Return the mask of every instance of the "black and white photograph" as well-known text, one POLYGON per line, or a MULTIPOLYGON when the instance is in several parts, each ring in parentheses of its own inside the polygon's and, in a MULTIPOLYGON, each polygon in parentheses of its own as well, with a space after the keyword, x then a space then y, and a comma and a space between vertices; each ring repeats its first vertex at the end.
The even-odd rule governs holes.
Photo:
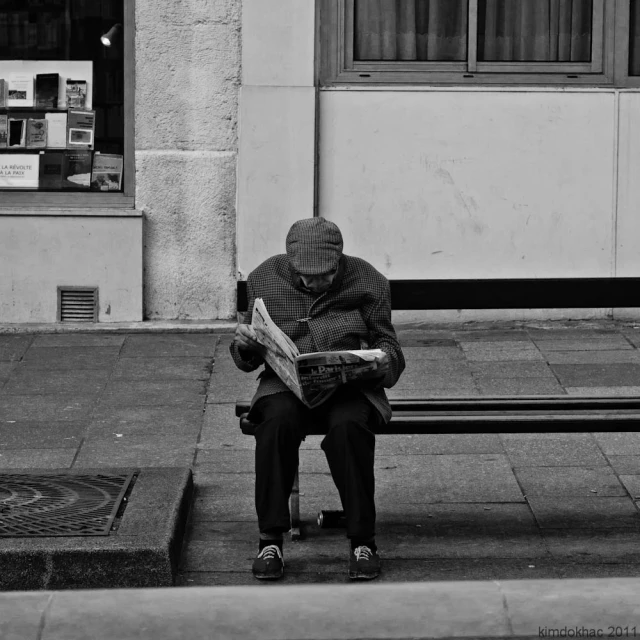
POLYGON ((172 640, 179 638, 286 640, 640 638, 640 0, 0 0, 0 640, 172 640))

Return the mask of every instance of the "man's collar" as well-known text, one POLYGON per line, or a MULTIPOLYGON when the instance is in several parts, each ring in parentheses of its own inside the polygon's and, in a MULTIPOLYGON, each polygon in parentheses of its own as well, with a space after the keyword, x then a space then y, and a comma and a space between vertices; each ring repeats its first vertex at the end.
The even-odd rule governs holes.
MULTIPOLYGON (((332 283, 327 292, 338 290, 341 286, 344 275, 345 267, 345 258, 343 254, 340 258, 338 265, 338 270, 332 283)), ((295 271, 289 262, 289 268, 293 284, 295 288, 305 291, 309 291, 305 286, 299 274, 295 271)))

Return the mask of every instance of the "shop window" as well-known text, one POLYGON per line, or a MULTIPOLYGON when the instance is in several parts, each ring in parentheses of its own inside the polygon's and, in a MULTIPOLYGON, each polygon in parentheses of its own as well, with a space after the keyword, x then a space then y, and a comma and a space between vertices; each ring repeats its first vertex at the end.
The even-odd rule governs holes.
POLYGON ((632 76, 640 76, 640 0, 321 0, 321 84, 352 83, 498 84, 635 85, 632 76))
POLYGON ((133 3, 128 0, 1 0, 0 5, 0 207, 132 207, 134 191, 133 88, 133 3))

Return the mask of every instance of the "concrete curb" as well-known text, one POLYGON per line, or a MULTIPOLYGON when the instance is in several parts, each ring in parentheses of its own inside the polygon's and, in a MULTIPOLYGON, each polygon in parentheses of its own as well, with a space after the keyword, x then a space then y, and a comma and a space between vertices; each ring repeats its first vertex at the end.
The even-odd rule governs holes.
POLYGON ((472 638, 515 638, 634 637, 640 634, 640 578, 612 579, 497 581, 335 585, 223 587, 53 592, 18 592, 0 595, 0 638, 71 640, 78 638, 157 640, 206 637, 294 640, 413 638, 417 639, 472 638))
POLYGON ((183 321, 157 321, 122 323, 36 323, 14 324, 0 324, 0 335, 39 334, 99 333, 107 333, 111 334, 126 333, 193 333, 224 333, 233 332, 238 324, 234 321, 215 321, 206 322, 200 321, 195 322, 183 321))

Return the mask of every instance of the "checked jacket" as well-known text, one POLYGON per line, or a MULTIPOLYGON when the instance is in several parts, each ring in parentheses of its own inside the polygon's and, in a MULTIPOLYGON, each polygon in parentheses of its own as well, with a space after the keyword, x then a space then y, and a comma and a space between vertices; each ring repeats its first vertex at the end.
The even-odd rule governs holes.
MULTIPOLYGON (((341 256, 337 273, 329 290, 321 294, 314 294, 306 289, 297 273, 293 269, 286 254, 270 257, 249 274, 247 282, 248 310, 244 315, 243 323, 251 324, 254 298, 262 298, 273 321, 296 345, 301 354, 322 351, 350 350, 363 348, 380 349, 386 352, 389 362, 389 369, 381 386, 374 388, 365 385, 357 387, 378 411, 385 423, 390 420, 392 412, 383 387, 390 388, 395 385, 405 367, 404 357, 391 321, 390 289, 388 280, 364 259, 345 255, 341 256)), ((289 390, 269 366, 265 364, 265 370, 259 375, 260 383, 250 406, 261 397, 289 390)), ((236 345, 232 343, 230 347, 231 356, 238 367, 247 373, 255 370, 265 362, 258 353, 247 360, 242 358, 236 345)))

